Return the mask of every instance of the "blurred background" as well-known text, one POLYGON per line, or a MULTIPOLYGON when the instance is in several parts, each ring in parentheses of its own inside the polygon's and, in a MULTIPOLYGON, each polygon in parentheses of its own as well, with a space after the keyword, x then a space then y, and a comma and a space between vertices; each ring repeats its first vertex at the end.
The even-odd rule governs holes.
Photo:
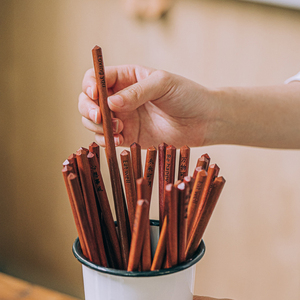
MULTIPOLYGON (((169 12, 161 18, 139 16, 125 0, 114 0, 8 1, 2 0, 0 12, 0 39, 1 92, 0 127, 1 138, 0 175, 0 271, 83 299, 83 289, 80 264, 73 256, 71 248, 77 235, 61 172, 63 161, 81 146, 87 147, 95 138, 82 126, 77 104, 84 72, 92 66, 91 50, 97 43, 103 50, 105 65, 136 64, 162 69, 182 75, 208 87, 266 85, 282 84, 284 80, 300 71, 300 10, 245 1, 223 0, 177 0, 171 6, 169 12)), ((300 299, 300 151, 263 149, 235 146, 219 145, 192 149, 190 169, 194 168, 198 157, 205 153, 210 155, 213 163, 218 163, 227 182, 204 236, 207 249, 205 256, 197 265, 195 294, 238 299, 300 299)), ((158 201, 152 199, 151 218, 158 218, 158 201)), ((105 158, 102 154, 102 170, 104 177, 108 179, 105 158)))

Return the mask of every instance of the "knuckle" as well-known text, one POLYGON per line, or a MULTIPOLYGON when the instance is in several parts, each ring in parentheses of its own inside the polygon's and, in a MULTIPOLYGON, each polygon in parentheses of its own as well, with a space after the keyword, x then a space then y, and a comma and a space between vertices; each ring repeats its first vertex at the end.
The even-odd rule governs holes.
POLYGON ((155 73, 155 75, 162 84, 166 84, 170 83, 171 78, 171 74, 169 72, 162 70, 156 70, 155 73))
POLYGON ((143 90, 142 86, 138 83, 137 83, 129 89, 128 90, 128 96, 130 100, 135 102, 139 102, 139 100, 142 96, 143 92, 143 90))

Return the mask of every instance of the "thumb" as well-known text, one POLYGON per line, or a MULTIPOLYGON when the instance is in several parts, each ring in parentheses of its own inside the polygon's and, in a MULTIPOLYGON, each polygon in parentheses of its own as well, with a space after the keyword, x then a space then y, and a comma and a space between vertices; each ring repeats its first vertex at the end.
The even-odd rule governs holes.
POLYGON ((152 73, 146 78, 124 89, 109 97, 108 98, 108 104, 111 110, 115 112, 129 112, 134 110, 149 101, 157 100, 166 95, 170 90, 172 86, 172 78, 171 73, 165 72, 167 71, 157 70, 152 73))

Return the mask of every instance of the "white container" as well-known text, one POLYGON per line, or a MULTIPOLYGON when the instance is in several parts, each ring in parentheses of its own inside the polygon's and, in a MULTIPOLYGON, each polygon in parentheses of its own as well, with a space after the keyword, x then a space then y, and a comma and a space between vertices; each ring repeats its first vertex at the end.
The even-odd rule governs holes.
MULTIPOLYGON (((203 257, 205 250, 204 242, 202 240, 198 249, 192 258, 183 263, 171 268, 157 271, 137 272, 138 271, 130 272, 109 268, 105 268, 92 263, 83 256, 78 238, 77 238, 73 245, 73 252, 75 256, 82 264, 85 300, 166 300, 170 299, 175 300, 193 300, 196 263, 203 257)), ((155 248, 157 244, 159 232, 159 221, 151 221, 151 243, 155 248)))

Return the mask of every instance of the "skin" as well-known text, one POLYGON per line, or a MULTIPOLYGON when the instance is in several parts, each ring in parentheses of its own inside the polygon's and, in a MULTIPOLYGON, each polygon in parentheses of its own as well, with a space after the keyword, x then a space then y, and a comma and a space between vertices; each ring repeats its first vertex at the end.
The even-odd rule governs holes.
MULTIPOLYGON (((165 71, 131 65, 110 67, 105 69, 108 92, 108 104, 114 115, 113 122, 116 146, 129 146, 135 141, 145 148, 164 142, 179 147, 186 144, 192 147, 220 144, 231 144, 262 147, 294 149, 300 149, 300 117, 300 82, 294 82, 284 85, 261 87, 229 87, 217 89, 210 89, 183 77, 165 71)), ((83 90, 79 97, 78 107, 82 117, 83 126, 95 133, 96 142, 101 146, 105 146, 102 126, 100 109, 97 104, 98 94, 93 68, 85 73, 82 86, 83 90)))

